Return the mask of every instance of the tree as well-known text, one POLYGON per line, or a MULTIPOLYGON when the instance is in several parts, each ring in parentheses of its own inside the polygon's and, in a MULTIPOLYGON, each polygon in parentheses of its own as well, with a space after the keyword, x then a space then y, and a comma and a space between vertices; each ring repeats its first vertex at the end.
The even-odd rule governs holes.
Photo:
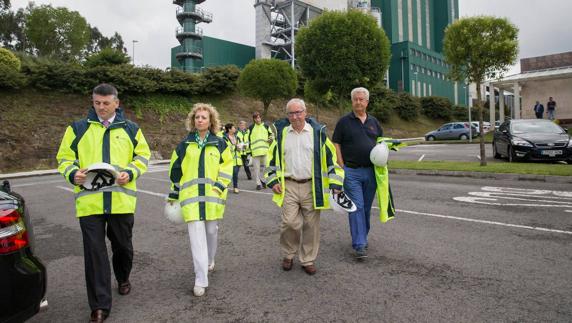
POLYGON ((129 63, 130 59, 126 54, 121 51, 115 49, 109 48, 104 48, 99 52, 87 57, 85 62, 85 66, 90 67, 105 65, 118 65, 125 64, 129 63))
POLYGON ((20 60, 10 51, 4 48, 0 48, 0 89, 5 88, 11 88, 16 89, 21 87, 25 84, 26 80, 23 74, 19 73, 21 65, 20 60))
POLYGON ((0 46, 17 51, 24 51, 25 47, 24 46, 26 42, 24 33, 25 19, 25 14, 24 9, 20 9, 16 12, 8 10, 4 11, 0 10, 0 46))
POLYGON ((90 39, 87 45, 86 50, 86 54, 92 54, 97 53, 101 51, 106 48, 110 48, 126 53, 127 49, 124 47, 124 43, 122 37, 116 31, 113 36, 109 38, 105 37, 99 30, 97 27, 93 27, 89 26, 90 30, 90 39))
POLYGON ((311 83, 311 87, 323 94, 331 91, 338 103, 349 96, 351 89, 359 86, 372 87, 382 81, 389 64, 390 54, 390 46, 389 41, 382 28, 378 26, 376 20, 371 16, 355 9, 348 12, 340 12, 336 11, 326 12, 313 20, 308 27, 302 28, 297 35, 295 46, 296 60, 305 78, 311 83))
POLYGON ((26 27, 25 32, 28 39, 31 44, 36 50, 36 54, 43 56, 57 57, 64 60, 81 59, 84 51, 90 39, 90 28, 86 21, 78 12, 69 10, 61 7, 54 8, 50 5, 43 5, 38 7, 32 7, 29 11, 26 21, 26 27))
POLYGON ((264 108, 263 115, 266 116, 268 108, 272 100, 279 98, 287 98, 294 95, 297 87, 297 77, 295 72, 286 61, 274 59, 260 59, 258 60, 253 60, 245 66, 238 80, 238 86, 240 91, 246 96, 262 101, 264 108))
MULTIPOLYGON (((481 85, 485 79, 500 78, 516 60, 518 51, 518 29, 505 18, 499 18, 487 16, 476 16, 478 17, 463 18, 448 26, 445 32, 444 45, 444 53, 446 61, 451 67, 449 77, 454 80, 476 84, 477 89, 481 89, 481 85)), ((479 123, 480 133, 483 133, 483 115, 481 91, 477 91, 477 104, 479 108, 479 123)), ((480 146, 481 166, 486 166, 484 138, 480 136, 480 146)))

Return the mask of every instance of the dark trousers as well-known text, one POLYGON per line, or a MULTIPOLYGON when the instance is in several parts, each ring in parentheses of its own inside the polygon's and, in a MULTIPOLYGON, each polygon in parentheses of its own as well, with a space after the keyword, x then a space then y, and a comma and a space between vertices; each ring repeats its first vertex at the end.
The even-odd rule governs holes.
MULTIPOLYGON (((250 179, 252 178, 250 170, 248 165, 247 164, 247 155, 241 155, 241 158, 243 163, 244 169, 248 179, 250 179)), ((240 167, 239 168, 240 170, 240 167)))
POLYGON ((133 214, 114 214, 110 215, 92 215, 79 218, 82 233, 84 253, 85 276, 88 296, 88 300, 91 310, 101 309, 110 311, 112 303, 111 288, 111 271, 108 256, 105 238, 107 230, 107 236, 111 243, 112 251, 112 263, 115 276, 118 284, 128 281, 132 266, 133 255, 132 236, 132 230, 134 222, 134 218, 133 214))
POLYGON ((238 175, 240 168, 240 166, 233 166, 233 174, 232 176, 233 188, 238 188, 238 175))

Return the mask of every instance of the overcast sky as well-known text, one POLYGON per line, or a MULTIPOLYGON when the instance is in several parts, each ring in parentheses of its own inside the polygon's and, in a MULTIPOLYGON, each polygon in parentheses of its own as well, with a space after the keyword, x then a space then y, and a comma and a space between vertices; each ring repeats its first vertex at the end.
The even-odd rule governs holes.
MULTIPOLYGON (((179 25, 175 15, 176 6, 169 0, 150 0, 146 1, 136 0, 35 0, 35 4, 51 4, 55 7, 64 7, 79 12, 92 26, 96 26, 104 35, 109 37, 116 31, 123 37, 130 56, 133 56, 133 40, 138 40, 135 44, 135 65, 148 65, 160 68, 170 67, 170 48, 178 45, 175 35, 175 29, 179 25)), ((460 16, 489 15, 506 17, 519 28, 519 58, 530 57, 572 51, 572 36, 571 29, 572 0, 459 0, 460 16)), ((213 22, 209 24, 201 24, 205 35, 254 46, 254 0, 207 0, 199 6, 213 14, 213 22)), ((26 6, 29 1, 23 0, 12 0, 12 9, 26 6)), ((518 65, 512 68, 510 74, 519 72, 518 65)))

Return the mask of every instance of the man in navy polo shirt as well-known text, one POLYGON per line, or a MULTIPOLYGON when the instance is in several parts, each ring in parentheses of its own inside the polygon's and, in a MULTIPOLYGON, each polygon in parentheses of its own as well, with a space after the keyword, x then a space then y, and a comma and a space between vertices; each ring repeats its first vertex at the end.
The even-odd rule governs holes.
POLYGON ((357 207, 357 211, 349 213, 349 223, 352 240, 352 247, 355 251, 355 258, 363 261, 367 256, 366 250, 368 246, 367 238, 370 227, 370 217, 372 204, 376 193, 376 183, 374 167, 369 158, 370 152, 376 144, 376 138, 383 136, 383 131, 377 119, 366 112, 369 101, 369 92, 366 88, 358 87, 351 91, 352 111, 341 118, 336 125, 332 140, 336 148, 338 164, 343 167, 345 172, 344 185, 344 190, 357 207))

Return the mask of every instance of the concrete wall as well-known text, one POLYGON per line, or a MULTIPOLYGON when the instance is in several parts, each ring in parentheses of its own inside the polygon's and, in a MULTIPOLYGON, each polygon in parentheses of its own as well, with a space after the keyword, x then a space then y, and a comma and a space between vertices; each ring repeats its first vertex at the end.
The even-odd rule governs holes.
POLYGON ((521 115, 523 119, 535 118, 533 108, 537 100, 545 106, 545 119, 546 117, 546 104, 551 95, 557 104, 555 116, 558 119, 572 119, 572 90, 572 78, 567 79, 538 81, 529 81, 522 85, 521 86, 521 94, 522 98, 521 115))
POLYGON ((521 72, 523 73, 529 71, 541 70, 553 68, 572 66, 572 52, 566 52, 562 53, 537 57, 527 58, 521 59, 521 72))

